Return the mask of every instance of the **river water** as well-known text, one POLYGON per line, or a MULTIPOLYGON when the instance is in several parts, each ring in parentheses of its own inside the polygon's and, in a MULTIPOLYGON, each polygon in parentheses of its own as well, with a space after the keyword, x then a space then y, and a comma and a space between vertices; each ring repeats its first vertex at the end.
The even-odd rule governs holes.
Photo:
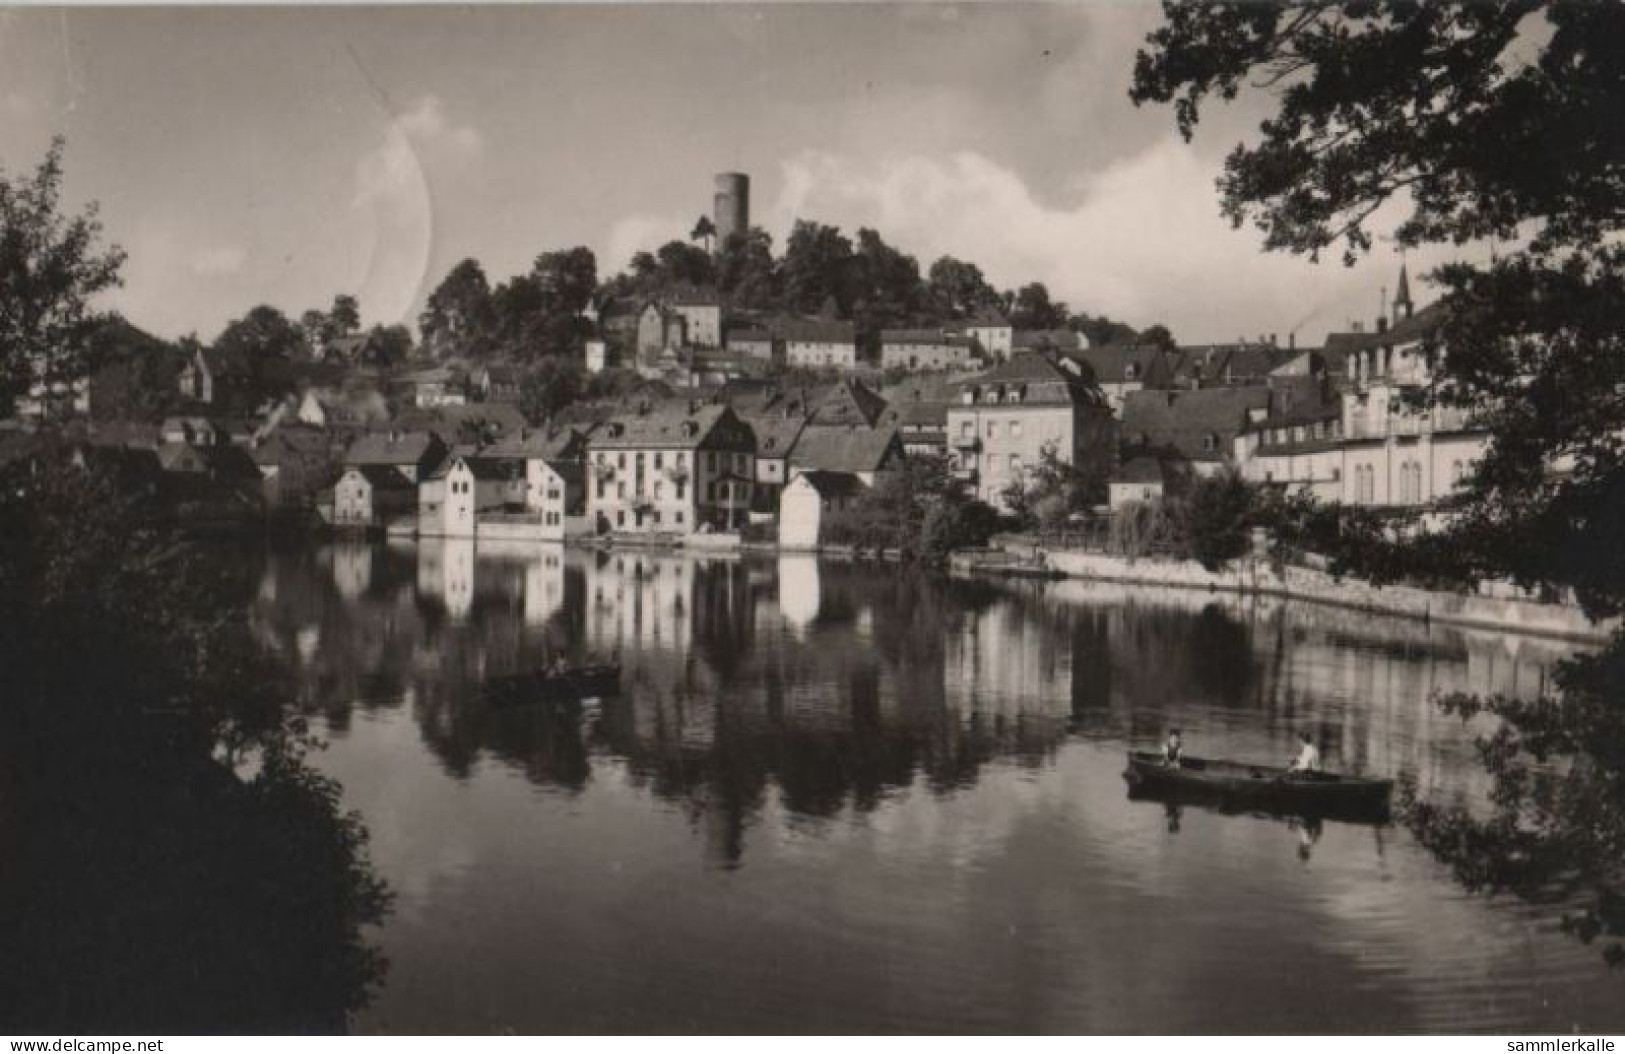
POLYGON ((828 1031, 1324 1032, 1625 1030, 1625 979, 1560 927, 1563 908, 1468 892, 1401 826, 1288 820, 1129 800, 1122 774, 1125 749, 1154 746, 1170 724, 1183 727, 1189 754, 1282 762, 1301 728, 1314 732, 1329 768, 1412 779, 1430 800, 1477 802, 1488 788, 1467 728, 1431 705, 1436 690, 1538 692, 1565 646, 1512 635, 1469 633, 1319 607, 1101 584, 950 581, 889 565, 591 552, 453 543, 334 547, 271 557, 252 612, 257 633, 298 671, 301 702, 330 746, 317 757, 367 823, 375 865, 397 894, 393 914, 374 936, 391 962, 386 982, 355 1026, 359 1032, 828 1031), (575 716, 536 708, 490 712, 477 699, 485 676, 535 667, 557 652, 619 654, 625 690, 575 716))

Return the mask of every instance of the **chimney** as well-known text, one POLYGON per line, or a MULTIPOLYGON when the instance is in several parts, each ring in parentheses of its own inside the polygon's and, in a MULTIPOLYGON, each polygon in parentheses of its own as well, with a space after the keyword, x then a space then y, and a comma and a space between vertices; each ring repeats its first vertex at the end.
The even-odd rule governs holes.
POLYGON ((1388 321, 1386 317, 1379 315, 1376 321, 1376 333, 1381 334, 1386 332, 1388 328, 1388 321))
POLYGON ((1278 333, 1272 332, 1269 336, 1269 343, 1271 347, 1279 347, 1278 337, 1278 333))
POLYGON ((1289 334, 1288 346, 1289 350, 1295 350, 1296 345, 1295 336, 1295 331, 1289 334))

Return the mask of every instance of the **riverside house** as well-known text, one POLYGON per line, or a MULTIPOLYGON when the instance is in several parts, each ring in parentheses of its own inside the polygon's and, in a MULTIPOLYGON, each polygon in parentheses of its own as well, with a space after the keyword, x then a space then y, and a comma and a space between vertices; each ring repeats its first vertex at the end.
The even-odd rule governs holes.
POLYGON ((971 485, 976 497, 997 507, 1003 507, 1002 492, 1013 482, 1025 480, 1028 470, 1039 464, 1046 451, 1053 451, 1061 461, 1104 474, 1114 457, 1115 423, 1106 401, 1075 360, 1036 352, 1018 352, 1008 361, 983 374, 958 382, 948 410, 947 428, 950 457, 957 476, 971 485))
POLYGON ((735 530, 746 525, 754 488, 756 439, 750 427, 727 406, 691 402, 664 406, 610 419, 588 439, 587 493, 589 518, 596 532, 688 533, 735 530))

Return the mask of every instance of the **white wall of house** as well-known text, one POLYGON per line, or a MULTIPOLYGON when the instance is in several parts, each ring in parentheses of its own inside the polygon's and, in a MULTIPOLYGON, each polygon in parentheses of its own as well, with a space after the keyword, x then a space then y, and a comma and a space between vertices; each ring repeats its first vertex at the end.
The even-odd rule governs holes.
POLYGON ((342 476, 334 488, 334 522, 340 524, 371 524, 373 517, 373 487, 361 472, 351 469, 342 476))
POLYGON ((786 342, 786 360, 790 365, 808 367, 831 367, 849 369, 856 365, 856 345, 848 342, 824 342, 791 340, 786 342))
POLYGON ((798 475, 781 490, 779 502, 779 542, 781 549, 798 550, 816 549, 819 543, 824 507, 823 499, 818 490, 809 483, 804 475, 798 475))

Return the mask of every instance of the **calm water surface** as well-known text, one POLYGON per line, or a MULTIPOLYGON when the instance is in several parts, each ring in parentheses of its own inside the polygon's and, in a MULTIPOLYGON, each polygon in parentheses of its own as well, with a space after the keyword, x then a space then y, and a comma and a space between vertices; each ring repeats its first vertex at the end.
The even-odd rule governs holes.
POLYGON ((1128 800, 1121 775, 1125 748, 1153 745, 1170 723, 1184 727, 1189 752, 1266 761, 1290 757, 1298 728, 1314 730, 1330 767, 1411 778, 1433 799, 1474 801, 1487 789, 1470 734, 1428 703, 1434 690, 1536 692, 1564 647, 1527 638, 1453 631, 1319 608, 1071 582, 1041 585, 943 581, 888 566, 823 563, 807 556, 757 561, 444 544, 339 547, 272 558, 254 608, 257 630, 299 670, 303 701, 332 745, 320 758, 370 827, 375 864, 397 893, 395 911, 376 937, 392 963, 386 985, 356 1026, 361 1032, 858 1031, 1306 1032, 1625 1029, 1625 980, 1559 927, 1563 909, 1468 893, 1400 827, 1288 821, 1128 800), (556 649, 620 653, 626 691, 574 718, 533 710, 490 713, 476 698, 482 677, 534 666, 556 649))

